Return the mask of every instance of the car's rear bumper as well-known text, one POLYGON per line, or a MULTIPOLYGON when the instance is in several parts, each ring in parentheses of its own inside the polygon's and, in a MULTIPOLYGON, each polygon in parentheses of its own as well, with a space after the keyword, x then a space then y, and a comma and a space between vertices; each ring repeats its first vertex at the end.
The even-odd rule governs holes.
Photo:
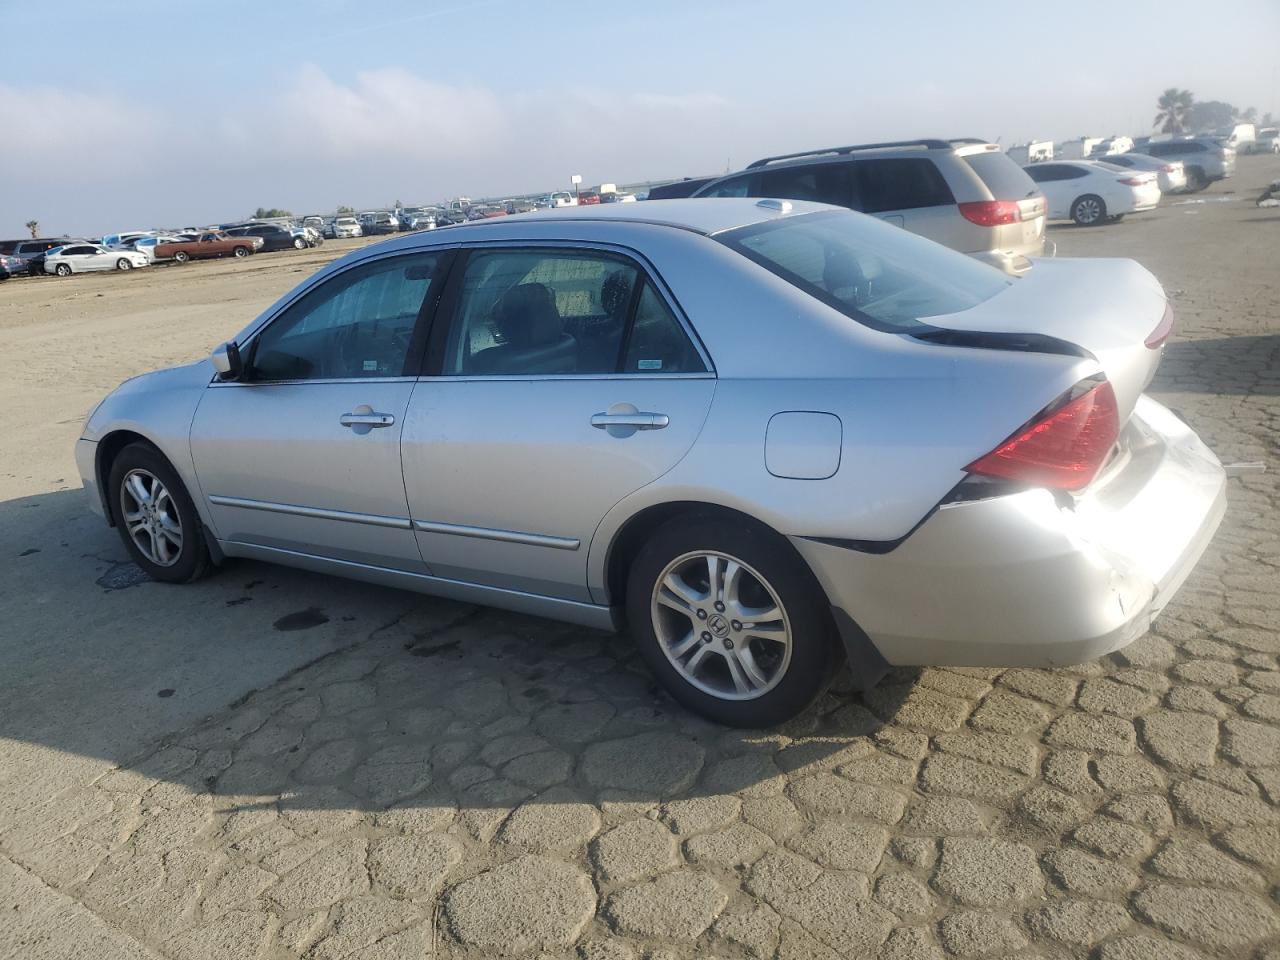
POLYGON ((1160 405, 1143 396, 1125 432, 1125 449, 1084 496, 1062 505, 1045 489, 942 506, 895 549, 878 555, 802 537, 791 538, 824 587, 833 606, 848 613, 891 665, 1052 666, 1087 660, 1122 647, 1142 635, 1199 560, 1226 510, 1225 475, 1215 456, 1186 425, 1160 405))

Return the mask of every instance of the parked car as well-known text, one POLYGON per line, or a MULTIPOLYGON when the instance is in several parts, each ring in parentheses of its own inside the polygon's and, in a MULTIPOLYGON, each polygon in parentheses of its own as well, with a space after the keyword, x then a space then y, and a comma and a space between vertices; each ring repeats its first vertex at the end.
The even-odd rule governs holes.
POLYGON ((82 243, 73 243, 50 249, 44 256, 44 269, 46 273, 66 276, 77 273, 112 270, 126 271, 138 267, 146 267, 151 263, 147 256, 136 251, 122 248, 112 249, 96 244, 82 243))
POLYGON ((540 209, 547 209, 577 206, 578 204, 577 198, 573 194, 566 192, 554 192, 540 198, 535 201, 535 208, 540 209))
POLYGON ((414 235, 355 252, 311 277, 203 361, 130 379, 88 417, 75 456, 91 504, 117 527, 129 556, 155 581, 190 582, 225 557, 251 557, 615 630, 624 623, 661 684, 685 706, 723 722, 759 728, 789 719, 820 695, 844 652, 860 687, 872 686, 890 665, 1056 666, 1097 657, 1139 638, 1199 560, 1225 510, 1226 477, 1217 459, 1182 420, 1145 395, 1173 321, 1160 283, 1133 260, 1046 259, 1022 281, 874 218, 801 201, 732 199, 556 211, 414 235))
POLYGON ((401 229, 398 218, 386 211, 362 215, 360 222, 364 235, 384 235, 397 233, 401 229))
POLYGON ((1187 180, 1183 163, 1151 156, 1143 153, 1127 152, 1126 153, 1106 156, 1104 162, 1111 165, 1157 174, 1157 182, 1163 194, 1181 192, 1187 188, 1187 180))
POLYGON ((1095 226, 1108 222, 1117 222, 1128 214, 1154 209, 1160 200, 1161 192, 1155 174, 1131 170, 1101 161, 1056 161, 1028 166, 1026 171, 1044 193, 1048 203, 1048 217, 1052 220, 1070 219, 1080 226, 1095 226))
POLYGON ((361 225, 353 216, 342 216, 330 221, 330 231, 328 235, 332 238, 351 238, 363 236, 363 231, 361 225))
POLYGON ((1254 151, 1258 153, 1280 153, 1280 128, 1274 127, 1263 127, 1258 130, 1254 151))
POLYGON ((1148 155, 1167 160, 1180 160, 1184 165, 1188 186, 1191 190, 1202 190, 1212 182, 1228 178, 1234 174, 1236 163, 1236 151, 1207 137, 1149 141, 1142 150, 1148 155))
POLYGON ((168 257, 157 257, 155 249, 158 244, 170 244, 184 242, 180 236, 157 235, 138 238, 129 246, 133 249, 147 257, 148 261, 153 264, 160 259, 168 259, 168 257))
POLYGON ((635 194, 627 192, 618 192, 614 192, 602 195, 602 202, 609 203, 629 203, 638 201, 635 194))
POLYGON ((1239 123, 1216 131, 1212 136, 1225 146, 1229 147, 1239 153, 1247 154, 1256 152, 1256 142, 1257 136, 1256 125, 1252 123, 1239 123))
POLYGON ((12 254, 0 254, 0 280, 6 280, 14 276, 24 275, 28 274, 28 266, 25 260, 12 254))
POLYGON ((262 252, 270 252, 292 248, 301 250, 309 247, 308 238, 301 232, 277 224, 261 223, 233 227, 225 231, 228 236, 240 236, 257 237, 263 239, 262 252))
POLYGON ((602 203, 602 197, 600 193, 594 190, 583 190, 577 194, 576 198, 578 205, 592 205, 602 203))
POLYGON ((714 180, 695 191, 693 197, 767 197, 820 201, 864 212, 948 246, 1017 276, 1031 268, 1030 258, 1044 252, 1045 200, 1034 182, 996 145, 977 140, 917 140, 889 143, 856 145, 767 158, 752 163, 745 171, 714 180))
POLYGON ((177 240, 157 245, 154 251, 155 256, 160 259, 174 259, 181 264, 193 259, 207 259, 229 256, 243 258, 264 248, 265 242, 262 237, 247 235, 233 235, 229 233, 208 232, 201 235, 195 240, 185 241, 177 240))
POLYGON ((154 235, 156 231, 131 231, 127 232, 105 235, 101 238, 100 245, 113 249, 133 249, 134 242, 141 238, 154 235))
POLYGON ((44 264, 47 251, 73 243, 86 243, 90 241, 64 238, 46 238, 21 241, 14 248, 13 255, 26 263, 29 275, 34 276, 44 275, 44 264))

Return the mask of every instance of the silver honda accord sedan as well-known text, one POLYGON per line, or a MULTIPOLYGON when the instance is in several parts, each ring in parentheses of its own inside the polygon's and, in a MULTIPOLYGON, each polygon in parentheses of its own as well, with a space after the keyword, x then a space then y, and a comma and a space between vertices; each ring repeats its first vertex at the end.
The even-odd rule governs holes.
POLYGON ((866 686, 892 665, 1049 666, 1081 661, 1120 648, 1144 633, 1200 557, 1225 511, 1225 476, 1217 459, 1180 419, 1144 394, 1172 328, 1172 313, 1157 281, 1132 260, 1042 260, 1021 280, 877 220, 824 205, 764 199, 700 199, 553 210, 404 236, 353 253, 312 276, 202 361, 126 381, 91 413, 76 453, 85 488, 139 566, 158 581, 190 582, 229 557, 255 558, 610 629, 627 626, 651 668, 680 703, 729 725, 770 726, 799 712, 821 692, 842 656, 866 686))

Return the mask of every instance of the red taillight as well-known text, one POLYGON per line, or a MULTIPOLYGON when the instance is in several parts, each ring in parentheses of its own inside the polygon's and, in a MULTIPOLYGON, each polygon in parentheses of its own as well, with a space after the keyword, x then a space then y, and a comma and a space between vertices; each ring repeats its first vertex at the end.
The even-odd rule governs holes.
POLYGON ((1150 182, 1148 178, 1144 177, 1131 177, 1129 178, 1124 178, 1119 181, 1122 184, 1134 187, 1142 186, 1150 182))
POLYGON ((1171 304, 1167 303, 1165 310, 1160 321, 1145 340, 1145 346, 1151 349, 1158 349, 1163 346, 1174 331, 1174 314, 1171 304))
POLYGON ((1072 389, 1060 404, 989 453, 966 467, 967 472, 1070 491, 1082 489, 1094 479, 1116 441, 1119 429, 1117 402, 1109 381, 1085 380, 1072 389))
POLYGON ((972 223, 982 226, 995 226, 1021 222, 1021 213, 1016 201, 993 200, 991 201, 963 202, 958 204, 961 214, 972 223))

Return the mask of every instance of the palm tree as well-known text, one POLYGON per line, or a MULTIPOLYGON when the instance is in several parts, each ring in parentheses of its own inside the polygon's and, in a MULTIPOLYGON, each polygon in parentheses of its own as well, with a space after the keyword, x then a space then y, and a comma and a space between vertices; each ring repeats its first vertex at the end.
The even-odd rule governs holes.
POLYGON ((1193 94, 1188 90, 1180 90, 1176 88, 1167 88, 1159 97, 1157 105, 1159 111, 1153 122, 1164 133, 1176 134, 1185 132, 1187 115, 1194 101, 1193 94))
POLYGON ((39 222, 36 220, 33 220, 26 222, 25 226, 30 232, 30 234, 33 239, 38 238, 39 232, 39 222))

